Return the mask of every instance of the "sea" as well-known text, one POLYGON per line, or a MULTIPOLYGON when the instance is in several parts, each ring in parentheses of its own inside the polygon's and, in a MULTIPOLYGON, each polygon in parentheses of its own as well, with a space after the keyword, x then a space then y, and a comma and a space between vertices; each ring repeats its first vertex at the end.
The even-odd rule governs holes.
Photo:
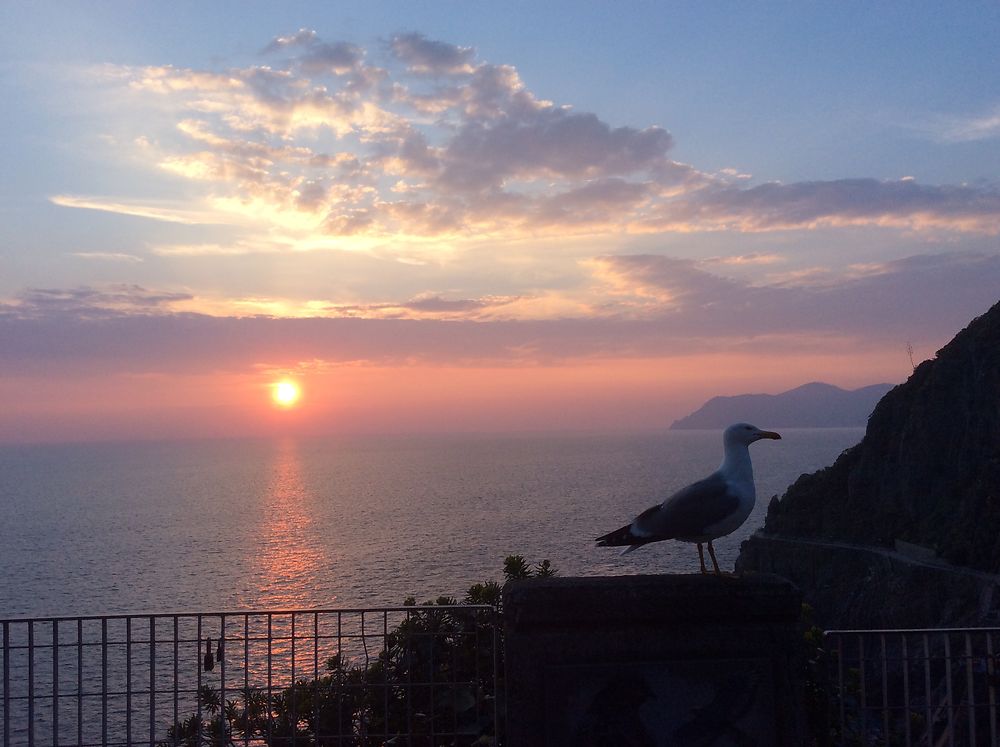
MULTIPOLYGON (((0 446, 0 618, 152 613, 394 606, 413 595, 419 602, 447 595, 461 599, 471 583, 501 579, 504 557, 518 553, 533 563, 547 559, 562 576, 698 571, 696 547, 680 542, 659 542, 622 557, 616 549, 595 547, 594 538, 627 523, 639 512, 718 467, 723 452, 719 431, 669 431, 643 434, 364 436, 0 446)), ((759 499, 750 518, 736 533, 715 542, 720 565, 731 570, 743 540, 762 525, 771 496, 780 495, 801 474, 823 468, 863 437, 862 428, 784 429, 781 441, 762 441, 751 446, 759 499)))

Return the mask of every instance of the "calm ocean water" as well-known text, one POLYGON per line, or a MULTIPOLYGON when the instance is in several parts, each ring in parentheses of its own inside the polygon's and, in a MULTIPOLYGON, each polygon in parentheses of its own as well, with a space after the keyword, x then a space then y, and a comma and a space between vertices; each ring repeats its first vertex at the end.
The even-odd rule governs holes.
MULTIPOLYGON (((532 560, 549 559, 563 576, 697 570, 697 553, 691 545, 666 541, 621 558, 615 550, 593 547, 593 537, 617 527, 673 490, 716 469, 722 456, 719 432, 688 431, 638 435, 548 436, 348 437, 0 447, 0 617, 268 608, 396 605, 410 594, 421 600, 444 594, 461 597, 472 582, 499 577, 503 557, 518 552, 532 560)), ((752 445, 759 500, 751 518, 736 534, 716 542, 720 563, 731 568, 743 539, 762 523, 771 494, 781 493, 799 474, 826 466, 864 435, 860 429, 785 429, 783 440, 752 445)))

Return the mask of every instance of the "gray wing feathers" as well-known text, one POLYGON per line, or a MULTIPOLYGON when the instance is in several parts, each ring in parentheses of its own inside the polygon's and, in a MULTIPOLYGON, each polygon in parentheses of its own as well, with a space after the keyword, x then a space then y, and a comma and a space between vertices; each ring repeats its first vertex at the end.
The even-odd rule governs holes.
POLYGON ((708 477, 685 487, 668 498, 661 504, 646 510, 635 519, 631 526, 633 534, 644 539, 666 539, 702 535, 706 528, 718 522, 738 508, 739 500, 737 496, 729 492, 726 482, 717 472, 708 477))

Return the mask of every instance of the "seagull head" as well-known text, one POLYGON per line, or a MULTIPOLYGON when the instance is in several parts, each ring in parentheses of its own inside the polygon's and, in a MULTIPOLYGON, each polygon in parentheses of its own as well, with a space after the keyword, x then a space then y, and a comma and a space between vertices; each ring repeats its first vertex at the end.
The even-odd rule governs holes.
POLYGON ((737 423, 728 427, 724 433, 724 441, 727 445, 728 443, 748 445, 758 440, 765 439, 781 439, 781 437, 777 432, 763 430, 753 425, 746 423, 737 423))

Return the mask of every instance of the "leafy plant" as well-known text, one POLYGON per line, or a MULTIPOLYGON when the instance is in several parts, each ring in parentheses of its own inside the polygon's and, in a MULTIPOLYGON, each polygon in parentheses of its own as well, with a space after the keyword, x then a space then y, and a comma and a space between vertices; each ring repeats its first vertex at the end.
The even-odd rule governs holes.
POLYGON ((453 735, 450 744, 480 747, 496 744, 499 736, 494 733, 494 717, 503 688, 494 685, 502 680, 502 637, 497 629, 504 585, 513 580, 550 577, 557 574, 547 559, 531 565, 521 555, 511 555, 503 562, 504 584, 492 580, 472 585, 461 603, 447 595, 418 605, 412 596, 403 602, 408 609, 404 619, 384 635, 382 648, 373 660, 353 665, 339 654, 327 660, 323 676, 299 680, 270 697, 260 688, 246 688, 237 699, 222 703, 218 691, 203 686, 199 694, 202 716, 195 714, 169 728, 160 745, 229 745, 252 739, 274 747, 296 744, 370 746, 388 744, 434 747, 444 733, 453 735), (495 611, 449 609, 457 605, 490 605, 495 611))

